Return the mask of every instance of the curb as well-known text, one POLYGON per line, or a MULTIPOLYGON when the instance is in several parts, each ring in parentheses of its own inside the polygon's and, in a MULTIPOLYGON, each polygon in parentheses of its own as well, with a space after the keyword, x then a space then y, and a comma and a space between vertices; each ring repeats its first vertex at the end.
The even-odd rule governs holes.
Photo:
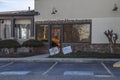
POLYGON ((113 67, 120 68, 120 61, 119 61, 115 63, 114 62, 113 67))
POLYGON ((120 61, 120 59, 106 59, 102 58, 104 59, 92 58, 2 58, 1 57, 0 62, 85 62, 98 61, 120 61))

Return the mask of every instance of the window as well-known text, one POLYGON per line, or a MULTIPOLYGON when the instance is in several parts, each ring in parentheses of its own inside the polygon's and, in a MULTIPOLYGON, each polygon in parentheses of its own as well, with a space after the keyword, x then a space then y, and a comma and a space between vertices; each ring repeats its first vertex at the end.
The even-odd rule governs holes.
POLYGON ((16 24, 15 31, 15 38, 18 39, 29 39, 30 35, 30 24, 16 24))
POLYGON ((1 24, 0 27, 0 39, 10 39, 11 37, 11 25, 9 24, 1 24))
POLYGON ((64 25, 64 29, 63 27, 64 31, 64 42, 90 42, 90 24, 76 24, 72 25, 64 25))
POLYGON ((11 25, 7 24, 5 24, 4 27, 4 38, 6 39, 10 39, 11 35, 11 25))
POLYGON ((41 40, 48 41, 48 25, 37 25, 36 28, 36 36, 37 40, 41 40))

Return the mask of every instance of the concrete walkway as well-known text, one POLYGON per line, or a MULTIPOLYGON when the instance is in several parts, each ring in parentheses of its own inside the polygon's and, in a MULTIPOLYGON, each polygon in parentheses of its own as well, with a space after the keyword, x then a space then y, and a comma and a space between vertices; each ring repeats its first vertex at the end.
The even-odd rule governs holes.
POLYGON ((117 58, 113 59, 115 58, 110 59, 112 58, 103 59, 105 58, 48 58, 49 54, 44 54, 42 55, 33 56, 29 57, 19 58, 0 58, 0 62, 57 62, 55 61, 62 62, 83 62, 87 61, 85 62, 96 61, 116 61, 116 62, 120 61, 120 59, 115 59, 117 58))

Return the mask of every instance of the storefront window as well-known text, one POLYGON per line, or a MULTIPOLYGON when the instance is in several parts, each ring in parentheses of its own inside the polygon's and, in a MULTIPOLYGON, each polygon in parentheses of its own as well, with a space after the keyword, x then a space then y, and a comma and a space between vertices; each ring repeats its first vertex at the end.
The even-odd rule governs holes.
POLYGON ((41 40, 49 42, 48 41, 48 25, 37 25, 36 28, 36 36, 37 40, 41 40))
POLYGON ((73 25, 64 25, 64 42, 90 42, 90 24, 75 24, 73 25))
POLYGON ((5 24, 4 31, 4 38, 6 39, 10 39, 11 35, 11 25, 7 24, 5 24))
POLYGON ((18 39, 29 39, 30 35, 30 25, 28 24, 16 24, 15 31, 15 38, 18 39))

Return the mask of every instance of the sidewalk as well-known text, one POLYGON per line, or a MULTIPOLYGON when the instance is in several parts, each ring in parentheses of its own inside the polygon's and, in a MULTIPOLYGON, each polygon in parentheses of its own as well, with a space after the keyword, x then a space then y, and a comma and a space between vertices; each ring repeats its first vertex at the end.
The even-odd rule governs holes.
POLYGON ((117 61, 115 62, 120 61, 120 59, 116 58, 118 59, 114 58, 110 59, 112 58, 109 58, 105 59, 107 58, 103 59, 105 58, 48 58, 49 54, 44 54, 42 55, 33 56, 29 57, 19 58, 0 58, 0 62, 57 62, 55 61, 62 62, 84 62, 97 61, 117 61))

